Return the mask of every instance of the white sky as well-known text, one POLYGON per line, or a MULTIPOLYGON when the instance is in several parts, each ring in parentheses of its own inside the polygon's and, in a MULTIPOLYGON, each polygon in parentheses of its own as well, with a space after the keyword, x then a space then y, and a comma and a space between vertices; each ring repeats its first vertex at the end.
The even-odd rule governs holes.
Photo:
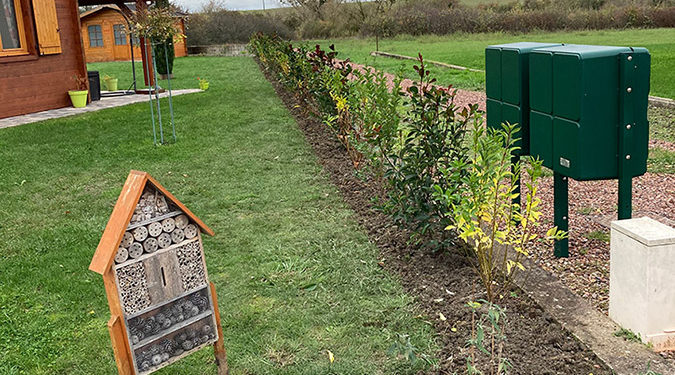
MULTIPOLYGON (((242 10, 263 9, 263 2, 266 8, 277 8, 283 5, 278 0, 219 0, 224 3, 225 7, 230 10, 242 10)), ((201 6, 209 1, 207 0, 172 0, 177 4, 181 5, 191 11, 198 11, 203 7, 201 6)))

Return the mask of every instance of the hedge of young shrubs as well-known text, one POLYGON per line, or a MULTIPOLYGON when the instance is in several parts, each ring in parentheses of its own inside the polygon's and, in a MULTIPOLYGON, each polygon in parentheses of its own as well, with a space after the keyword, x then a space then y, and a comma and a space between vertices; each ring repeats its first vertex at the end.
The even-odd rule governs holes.
MULTIPOLYGON (((490 300, 503 288, 507 288, 511 277, 518 269, 522 269, 521 258, 528 255, 527 247, 537 236, 536 228, 541 218, 537 193, 538 179, 541 175, 541 162, 530 158, 524 164, 526 192, 523 196, 523 206, 513 203, 520 185, 521 163, 511 166, 511 156, 516 150, 517 125, 505 124, 501 130, 485 129, 482 115, 476 104, 461 107, 455 104, 456 91, 449 87, 438 87, 426 68, 421 54, 416 69, 418 81, 402 91, 400 78, 391 79, 382 73, 367 69, 356 69, 347 61, 339 61, 332 45, 326 52, 319 47, 295 46, 276 36, 257 34, 251 39, 250 48, 263 66, 299 100, 303 109, 327 125, 344 146, 354 167, 362 177, 379 183, 382 188, 380 208, 392 216, 397 223, 408 228, 416 242, 439 249, 462 243, 471 248, 476 256, 478 273, 490 300), (508 246, 515 250, 514 254, 499 256, 498 246, 508 246)), ((553 228, 545 236, 559 239, 564 234, 553 228)))

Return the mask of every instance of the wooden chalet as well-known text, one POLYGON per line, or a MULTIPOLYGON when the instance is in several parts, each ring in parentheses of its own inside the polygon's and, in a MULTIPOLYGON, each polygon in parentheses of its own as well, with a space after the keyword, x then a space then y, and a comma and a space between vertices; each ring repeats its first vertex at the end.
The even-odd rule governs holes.
MULTIPOLYGON (((87 78, 86 63, 81 31, 79 12, 79 6, 103 5, 114 3, 126 16, 133 13, 123 0, 0 0, 0 118, 3 118, 58 108, 71 106, 68 90, 77 89, 75 77, 87 78)), ((144 54, 140 54, 143 61, 145 83, 152 85, 154 81, 150 61, 146 61, 144 54)), ((142 0, 127 1, 134 4, 139 9, 147 7, 147 3, 142 0)))
POLYGON ((77 0, 1 0, 0 5, 0 104, 0 118, 40 111, 55 108, 70 106, 71 104, 67 91, 76 88, 75 76, 87 77, 84 55, 80 38, 79 14, 77 0))
MULTIPOLYGON (((88 62, 117 61, 127 61, 132 59, 132 44, 133 46, 133 59, 141 60, 141 50, 139 46, 139 41, 127 34, 128 26, 128 19, 117 5, 103 5, 87 11, 80 14, 82 38, 86 60, 88 62)), ((174 44, 175 56, 180 57, 188 56, 186 42, 182 40, 174 44)), ((185 34, 185 20, 186 14, 177 12, 175 15, 177 27, 185 34)), ((134 13, 135 6, 131 4, 127 7, 134 13)))

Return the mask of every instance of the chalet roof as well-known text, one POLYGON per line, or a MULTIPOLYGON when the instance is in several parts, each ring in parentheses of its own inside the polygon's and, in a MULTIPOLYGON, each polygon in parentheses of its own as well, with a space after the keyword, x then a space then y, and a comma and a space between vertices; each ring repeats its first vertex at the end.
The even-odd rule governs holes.
POLYGON ((89 269, 100 274, 104 274, 112 265, 123 236, 130 222, 140 198, 148 182, 158 191, 200 227, 201 231, 209 235, 213 236, 214 232, 200 219, 194 214, 174 196, 146 172, 132 170, 129 175, 124 185, 90 264, 89 269))
MULTIPOLYGON (((104 10, 111 10, 122 13, 122 12, 119 6, 112 4, 108 4, 104 5, 101 5, 95 8, 85 11, 80 14, 80 19, 82 19, 89 16, 104 10)), ((179 11, 174 11, 174 17, 179 18, 187 17, 189 14, 179 11)), ((133 12, 136 12, 136 3, 130 3, 125 5, 133 12)))

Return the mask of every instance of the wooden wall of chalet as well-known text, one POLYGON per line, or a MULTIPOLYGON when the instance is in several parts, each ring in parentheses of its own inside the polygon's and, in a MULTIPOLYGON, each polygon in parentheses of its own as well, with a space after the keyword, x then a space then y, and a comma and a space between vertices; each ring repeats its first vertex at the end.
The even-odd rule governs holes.
MULTIPOLYGON (((123 61, 127 61, 131 59, 131 55, 129 43, 129 38, 127 35, 127 45, 115 45, 113 26, 117 24, 127 25, 127 22, 121 13, 111 9, 103 9, 86 16, 81 19, 81 30, 86 60, 88 62, 123 61), (89 25, 100 25, 103 38, 103 46, 97 47, 91 47, 88 30, 89 25)), ((180 57, 187 56, 187 45, 182 41, 174 45, 176 57, 180 57)), ((134 50, 134 59, 141 61, 141 49, 135 45, 134 50)), ((183 34, 185 34, 185 28, 183 19, 176 19, 183 34)))
POLYGON ((79 14, 76 0, 55 0, 62 53, 40 56, 35 48, 34 23, 30 0, 21 0, 24 11, 23 19, 33 32, 27 34, 29 50, 30 54, 22 56, 0 57, 0 118, 36 112, 44 110, 72 106, 67 91, 75 89, 76 84, 73 77, 77 75, 86 77, 86 69, 80 36, 79 14))

